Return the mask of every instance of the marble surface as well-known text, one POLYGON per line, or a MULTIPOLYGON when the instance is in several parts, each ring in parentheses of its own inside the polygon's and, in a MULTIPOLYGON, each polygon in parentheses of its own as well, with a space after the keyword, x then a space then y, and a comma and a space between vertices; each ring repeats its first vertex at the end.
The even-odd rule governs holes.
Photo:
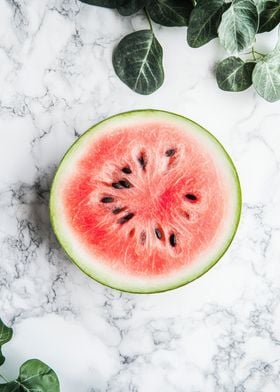
MULTIPOLYGON (((164 48, 166 80, 162 88, 151 96, 143 97, 132 92, 115 77, 111 62, 112 50, 120 38, 129 32, 147 25, 143 17, 121 18, 113 11, 83 5, 76 0, 2 0, 0 6, 0 316, 14 327, 15 335, 13 341, 3 349, 8 359, 0 372, 10 378, 14 377, 21 362, 32 357, 41 358, 55 369, 61 381, 61 392, 220 392, 278 392, 280 388, 280 120, 280 103, 269 104, 257 96, 252 89, 239 94, 224 93, 217 88, 213 72, 215 60, 225 54, 215 41, 200 49, 191 49, 185 44, 185 29, 154 28, 164 48), (221 141, 232 156, 239 172, 243 190, 243 212, 240 226, 234 242, 222 261, 203 277, 189 285, 171 292, 152 296, 123 294, 104 287, 86 277, 64 256, 51 231, 48 214, 49 190, 54 171, 65 150, 90 125, 116 112, 149 107, 174 111, 192 118, 211 130, 221 141)), ((268 41, 257 44, 265 50, 276 43, 276 33, 270 33, 268 41)))

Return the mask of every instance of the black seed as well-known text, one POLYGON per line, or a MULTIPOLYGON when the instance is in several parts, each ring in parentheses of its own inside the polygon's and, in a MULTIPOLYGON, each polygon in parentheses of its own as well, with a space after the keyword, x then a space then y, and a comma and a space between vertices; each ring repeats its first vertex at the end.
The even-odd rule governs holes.
POLYGON ((146 232, 144 231, 143 230, 140 234, 140 240, 142 245, 144 245, 144 244, 146 240, 146 232))
POLYGON ((101 200, 102 203, 112 203, 114 200, 114 198, 112 197, 103 197, 101 200))
POLYGON ((189 193, 185 195, 186 198, 192 201, 196 201, 197 199, 198 198, 194 195, 195 194, 189 193))
POLYGON ((115 214, 118 214, 126 209, 124 208, 126 207, 119 207, 121 208, 116 208, 112 211, 114 215, 115 214))
POLYGON ((133 213, 129 213, 125 215, 117 221, 119 224, 123 224, 127 222, 133 218, 135 214, 133 213))
POLYGON ((167 157, 171 157, 174 156, 176 151, 174 150, 176 149, 168 149, 165 153, 165 154, 167 157))
POLYGON ((112 182, 112 187, 116 188, 117 189, 121 189, 122 188, 122 184, 121 186, 120 182, 114 182, 113 184, 112 182))
POLYGON ((158 239, 162 239, 162 231, 158 228, 156 228, 155 231, 155 233, 158 239))
POLYGON ((176 245, 176 237, 174 233, 172 233, 169 238, 170 245, 173 247, 177 246, 176 245))
POLYGON ((122 187, 127 188, 131 188, 132 186, 132 185, 128 180, 124 179, 122 180, 120 180, 119 183, 122 187))
POLYGON ((138 161, 140 164, 143 170, 145 170, 145 169, 147 162, 145 160, 144 154, 142 154, 142 156, 141 154, 139 158, 138 156, 138 161))
POLYGON ((131 171, 130 167, 126 166, 128 167, 123 167, 122 170, 123 173, 127 174, 131 174, 132 173, 132 169, 131 171))

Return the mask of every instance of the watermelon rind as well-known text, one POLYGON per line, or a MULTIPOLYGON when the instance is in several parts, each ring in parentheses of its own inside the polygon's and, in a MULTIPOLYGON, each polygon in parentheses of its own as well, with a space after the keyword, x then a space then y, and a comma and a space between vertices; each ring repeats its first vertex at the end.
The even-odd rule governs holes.
POLYGON ((187 284, 199 278, 212 268, 223 256, 231 244, 235 236, 240 221, 242 205, 242 196, 240 182, 237 171, 231 158, 217 138, 206 129, 194 121, 184 116, 163 110, 147 109, 140 109, 122 113, 111 116, 89 128, 86 132, 79 137, 66 152, 61 161, 56 171, 51 188, 49 206, 51 225, 58 241, 67 255, 77 267, 94 280, 108 287, 125 292, 141 294, 148 294, 164 292, 178 288, 187 284), (227 237, 223 245, 218 251, 216 255, 206 265, 187 277, 182 275, 179 279, 177 278, 172 282, 156 284, 146 285, 141 286, 141 282, 136 285, 130 283, 130 279, 124 276, 123 280, 116 281, 111 277, 110 271, 103 273, 97 272, 89 264, 85 262, 74 252, 70 240, 64 232, 64 228, 60 218, 60 210, 57 205, 57 201, 59 189, 59 180, 63 173, 63 168, 72 157, 73 153, 79 149, 82 143, 85 143, 88 136, 91 136, 93 132, 99 132, 104 125, 116 124, 123 119, 133 117, 136 119, 153 118, 158 117, 161 121, 165 118, 171 121, 183 121, 192 125, 197 131, 202 133, 209 138, 212 144, 216 145, 217 149, 226 160, 234 185, 232 192, 235 196, 236 202, 234 214, 234 219, 227 237))

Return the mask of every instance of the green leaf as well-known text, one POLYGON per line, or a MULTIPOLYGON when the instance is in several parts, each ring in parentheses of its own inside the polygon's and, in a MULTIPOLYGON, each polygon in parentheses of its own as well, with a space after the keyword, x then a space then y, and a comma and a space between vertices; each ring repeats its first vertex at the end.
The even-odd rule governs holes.
POLYGON ((82 2, 91 5, 93 5, 108 8, 116 8, 124 2, 124 0, 80 0, 82 2))
POLYGON ((187 26, 189 20, 190 14, 193 8, 193 3, 189 0, 154 0, 149 3, 147 8, 150 15, 153 21, 161 25, 170 27, 175 26, 187 26))
POLYGON ((59 381, 55 372, 48 366, 44 363, 36 359, 32 359, 27 361, 20 367, 20 371, 17 380, 4 384, 0 384, 0 392, 59 392, 60 390, 59 381))
POLYGON ((254 4, 255 3, 259 14, 264 10, 265 6, 266 3, 272 1, 277 3, 278 2, 280 1, 278 0, 254 0, 254 4))
POLYGON ((123 38, 115 50, 113 56, 113 64, 116 73, 123 82, 134 91, 141 94, 150 94, 156 90, 162 85, 164 78, 164 74, 162 62, 162 47, 151 30, 141 30, 130 34, 123 38))
POLYGON ((260 18, 258 32, 260 33, 264 32, 268 32, 275 28, 280 22, 280 2, 271 1, 267 1, 264 5, 264 7, 259 17, 260 18))
POLYGON ((280 99, 280 47, 279 42, 275 49, 270 53, 263 57, 264 58, 259 59, 253 72, 253 85, 260 96, 270 102, 274 102, 280 99))
POLYGON ((252 73, 256 63, 251 61, 245 62, 241 59, 237 57, 232 56, 227 58, 220 62, 217 68, 216 73, 217 82, 219 87, 223 90, 236 92, 245 90, 252 85, 252 73))
POLYGON ((122 5, 118 6, 118 10, 121 15, 126 16, 131 15, 137 12, 141 9, 146 5, 147 0, 127 0, 129 1, 125 1, 122 5))
POLYGON ((2 384, 0 384, 0 392, 24 392, 24 389, 15 381, 13 381, 8 383, 2 384))
POLYGON ((217 30, 223 13, 228 5, 224 4, 224 0, 210 0, 206 2, 201 1, 197 4, 191 13, 190 17, 189 26, 187 32, 187 41, 190 46, 194 48, 200 47, 216 37, 217 37, 217 30))
POLYGON ((13 330, 5 325, 0 318, 0 366, 4 363, 5 359, 1 351, 1 346, 11 340, 13 334, 13 330))
POLYGON ((239 52, 251 46, 254 40, 258 27, 258 12, 255 3, 251 0, 234 0, 229 8, 223 15, 218 31, 220 41, 227 51, 232 52, 239 52))
POLYGON ((43 392, 48 391, 55 392, 59 392, 60 388, 58 379, 56 373, 47 365, 39 360, 35 359, 32 359, 25 362, 20 368, 20 372, 17 381, 19 383, 24 387, 26 391, 30 391, 36 390, 36 392, 43 392))

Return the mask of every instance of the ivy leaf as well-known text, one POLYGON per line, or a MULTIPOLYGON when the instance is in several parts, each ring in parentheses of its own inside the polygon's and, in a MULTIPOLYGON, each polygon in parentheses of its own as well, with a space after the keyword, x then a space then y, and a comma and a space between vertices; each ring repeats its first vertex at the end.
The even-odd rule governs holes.
POLYGON ((187 26, 189 20, 190 14, 193 8, 193 3, 189 0, 154 0, 149 3, 147 8, 151 18, 155 22, 161 25, 170 27, 175 26, 187 26))
POLYGON ((164 78, 164 74, 162 62, 162 48, 155 36, 152 30, 142 30, 132 33, 123 38, 115 50, 113 56, 113 65, 116 73, 123 82, 134 91, 145 95, 150 94, 156 90, 162 85, 164 78))
POLYGON ((237 57, 232 56, 227 58, 220 62, 217 68, 216 75, 218 85, 222 90, 236 92, 245 90, 252 85, 252 73, 256 64, 255 62, 251 61, 245 62, 241 59, 237 57))
POLYGON ((217 31, 219 24, 221 20, 222 14, 228 6, 223 0, 210 0, 206 2, 201 1, 197 4, 191 13, 190 17, 189 26, 187 32, 187 41, 190 46, 194 48, 200 47, 216 37, 217 37, 217 31))
POLYGON ((275 3, 279 2, 279 0, 254 0, 254 4, 255 3, 259 14, 264 10, 266 3, 271 1, 275 3))
POLYGON ((253 74, 253 85, 260 96, 270 102, 274 102, 280 99, 280 47, 279 43, 273 51, 262 58, 258 60, 255 68, 253 74))
POLYGON ((80 0, 82 2, 91 5, 93 5, 108 8, 118 8, 116 7, 122 4, 124 0, 80 0))
POLYGON ((264 7, 259 17, 260 18, 258 31, 259 33, 268 32, 275 28, 280 22, 280 2, 271 1, 267 1, 264 5, 264 7))
POLYGON ((0 318, 0 366, 4 363, 5 359, 1 351, 1 346, 11 340, 13 334, 13 330, 5 325, 0 318))
POLYGON ((27 361, 21 366, 18 378, 14 381, 4 384, 0 384, 0 391, 3 392, 58 392, 60 391, 59 381, 55 372, 48 366, 44 363, 36 359, 32 359, 27 361))
POLYGON ((16 381, 25 388, 25 391, 31 391, 35 390, 38 392, 52 391, 53 392, 59 392, 60 388, 59 385, 59 381, 55 372, 47 365, 39 360, 35 359, 27 360, 20 368, 19 376, 16 381))
POLYGON ((123 2, 123 4, 117 7, 120 14, 124 16, 132 15, 133 14, 137 12, 141 9, 146 5, 147 0, 130 0, 123 2))
POLYGON ((227 51, 232 52, 239 52, 249 47, 254 40, 258 27, 258 12, 255 3, 251 0, 233 0, 233 1, 228 10, 223 15, 218 31, 220 41, 227 51))
POLYGON ((12 381, 14 382, 4 383, 6 384, 0 384, 0 392, 19 392, 23 391, 20 386, 16 381, 12 381))

